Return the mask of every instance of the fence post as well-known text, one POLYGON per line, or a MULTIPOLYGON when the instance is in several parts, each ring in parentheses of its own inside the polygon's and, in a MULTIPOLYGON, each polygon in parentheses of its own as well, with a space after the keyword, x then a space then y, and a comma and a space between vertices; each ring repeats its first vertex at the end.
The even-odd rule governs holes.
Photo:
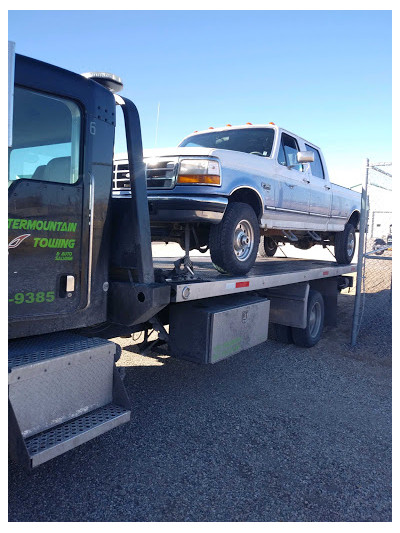
POLYGON ((368 178, 369 170, 369 160, 367 157, 366 162, 366 169, 362 185, 360 222, 359 235, 359 244, 358 253, 357 270, 356 291, 354 307, 351 342, 351 347, 355 346, 360 324, 361 293, 364 257, 365 233, 367 222, 367 215, 368 211, 367 198, 368 178))

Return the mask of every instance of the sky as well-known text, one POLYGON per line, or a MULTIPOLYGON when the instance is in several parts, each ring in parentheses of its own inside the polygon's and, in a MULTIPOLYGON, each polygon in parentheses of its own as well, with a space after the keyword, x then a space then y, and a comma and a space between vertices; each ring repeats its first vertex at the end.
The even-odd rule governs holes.
MULTIPOLYGON (((9 40, 15 41, 17 53, 30 56, 76 72, 103 71, 115 73, 123 79, 123 95, 134 101, 140 113, 144 148, 176 146, 182 138, 196 130, 251 122, 255 124, 273 122, 319 146, 323 151, 332 181, 349 187, 361 182, 365 157, 374 162, 391 161, 391 80, 391 11, 271 11, 9 11, 9 40), (160 109, 157 129, 157 105, 160 109)), ((124 151, 123 130, 118 127, 116 139, 116 152, 124 151)))

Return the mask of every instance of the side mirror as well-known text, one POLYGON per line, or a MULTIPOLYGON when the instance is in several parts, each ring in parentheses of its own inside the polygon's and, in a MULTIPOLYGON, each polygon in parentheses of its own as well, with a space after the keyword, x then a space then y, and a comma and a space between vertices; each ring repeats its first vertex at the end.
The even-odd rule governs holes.
POLYGON ((297 152, 297 162, 300 163, 307 163, 314 162, 314 153, 311 151, 301 151, 297 152))

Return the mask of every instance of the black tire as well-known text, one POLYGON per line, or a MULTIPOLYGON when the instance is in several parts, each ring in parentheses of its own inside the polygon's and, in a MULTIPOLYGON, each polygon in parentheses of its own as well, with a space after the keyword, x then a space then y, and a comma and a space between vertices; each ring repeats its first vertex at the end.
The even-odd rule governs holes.
POLYGON ((321 337, 324 325, 324 301, 322 295, 318 291, 310 290, 307 305, 307 325, 305 329, 292 327, 292 337, 295 345, 303 347, 311 347, 317 344, 321 337))
MULTIPOLYGON (((386 245, 385 241, 382 239, 375 239, 374 243, 372 247, 372 250, 376 250, 386 245)), ((385 250, 379 250, 381 251, 376 251, 374 255, 383 255, 384 251, 385 250)))
POLYGON ((353 224, 347 223, 345 227, 343 232, 336 233, 335 238, 335 255, 336 261, 340 264, 347 264, 351 263, 355 252, 356 243, 355 230, 353 224))
POLYGON ((260 234, 258 219, 252 207, 247 204, 239 202, 233 202, 228 205, 223 218, 219 224, 210 226, 209 246, 212 261, 218 271, 234 275, 244 275, 251 269, 254 264, 257 254, 259 244, 260 234))
POLYGON ((259 250, 258 252, 261 257, 273 257, 275 254, 277 250, 278 246, 275 241, 272 237, 264 236, 260 241, 259 250))

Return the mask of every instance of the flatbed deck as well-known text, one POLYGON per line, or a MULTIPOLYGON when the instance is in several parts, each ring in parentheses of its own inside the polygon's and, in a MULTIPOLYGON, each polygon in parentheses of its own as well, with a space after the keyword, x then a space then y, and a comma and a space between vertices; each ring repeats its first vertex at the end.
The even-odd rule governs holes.
MULTIPOLYGON (((256 263, 247 275, 234 277, 219 273, 213 266, 208 257, 193 259, 195 279, 183 281, 166 280, 172 287, 171 301, 176 303, 224 295, 264 289, 348 274, 356 272, 357 267, 356 263, 345 265, 340 265, 335 262, 286 258, 258 258, 256 263)), ((165 271, 172 270, 174 258, 154 258, 154 267, 165 271)))

